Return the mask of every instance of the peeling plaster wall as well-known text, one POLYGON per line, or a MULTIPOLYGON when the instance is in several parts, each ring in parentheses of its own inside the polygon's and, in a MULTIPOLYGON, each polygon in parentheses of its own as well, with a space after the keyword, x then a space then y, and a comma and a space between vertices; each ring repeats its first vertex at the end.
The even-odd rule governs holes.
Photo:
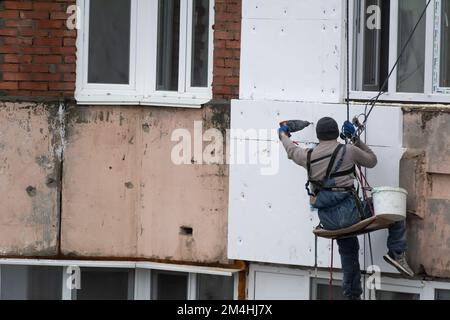
POLYGON ((51 108, 41 104, 0 103, 0 223, 1 227, 0 238, 0 254, 4 256, 12 255, 19 256, 47 256, 57 254, 57 243, 59 224, 57 205, 58 193, 59 165, 57 152, 59 144, 55 130, 58 126, 55 113, 51 108))
POLYGON ((401 163, 401 183, 410 193, 408 207, 409 214, 408 221, 409 257, 414 270, 432 277, 450 278, 450 109, 421 109, 405 110, 404 121, 404 143, 408 151, 401 163))
POLYGON ((186 109, 143 107, 91 106, 87 107, 71 106, 63 113, 58 105, 3 103, 0 109, 0 181, 1 209, 0 256, 55 256, 128 259, 141 258, 202 263, 227 263, 227 223, 228 165, 174 165, 171 160, 171 150, 178 142, 171 142, 171 133, 178 128, 186 128, 193 137, 194 121, 203 121, 204 131, 213 127, 224 131, 229 125, 229 106, 211 106, 200 109, 186 109), (182 234, 180 227, 191 227, 193 235, 182 234), (59 211, 60 189, 62 205, 59 211), (60 166, 64 175, 60 179, 60 166))
POLYGON ((193 109, 113 107, 74 107, 67 116, 67 146, 65 150, 62 219, 62 253, 66 255, 98 257, 138 257, 158 259, 212 263, 217 262, 226 263, 227 209, 228 187, 228 170, 226 165, 174 165, 171 160, 171 150, 177 143, 171 141, 172 131, 178 128, 185 128, 192 132, 194 127, 194 121, 203 121, 205 130, 220 122, 226 127, 229 115, 216 108, 193 109), (193 227, 193 235, 189 236, 179 233, 182 226, 193 227))

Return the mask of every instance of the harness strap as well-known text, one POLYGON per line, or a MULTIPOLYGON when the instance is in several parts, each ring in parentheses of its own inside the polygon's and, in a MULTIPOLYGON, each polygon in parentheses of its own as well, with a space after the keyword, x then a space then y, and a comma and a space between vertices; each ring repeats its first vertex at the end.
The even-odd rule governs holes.
POLYGON ((312 160, 311 163, 312 164, 316 163, 321 161, 332 157, 332 154, 326 156, 324 156, 320 158, 312 160))
POLYGON ((350 169, 344 171, 333 173, 330 175, 330 178, 333 178, 345 176, 350 174, 354 174, 356 170, 355 166, 350 169))
POLYGON ((324 180, 326 180, 330 179, 330 176, 334 167, 335 162, 338 154, 343 147, 345 146, 341 144, 340 143, 334 151, 331 157, 326 173, 324 180))
POLYGON ((307 155, 307 167, 308 179, 312 178, 311 177, 311 163, 312 165, 311 158, 312 155, 313 149, 309 149, 307 155))

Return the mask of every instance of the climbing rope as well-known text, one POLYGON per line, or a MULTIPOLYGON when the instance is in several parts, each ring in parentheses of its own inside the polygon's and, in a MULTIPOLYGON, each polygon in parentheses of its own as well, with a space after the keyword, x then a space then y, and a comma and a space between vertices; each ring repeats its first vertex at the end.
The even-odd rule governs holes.
POLYGON ((333 269, 334 251, 334 239, 331 239, 331 255, 330 260, 331 260, 329 272, 330 272, 329 291, 329 300, 333 300, 333 269))
MULTIPOLYGON (((412 39, 432 0, 428 0, 426 5, 407 40, 403 46, 397 59, 376 95, 365 104, 364 113, 354 117, 358 127, 357 135, 359 138, 366 129, 366 125, 372 112, 380 98, 384 93, 389 80, 397 67, 408 45, 412 39), (361 116, 365 116, 362 122, 358 120, 361 116), (368 108, 370 104, 370 110, 368 108)), ((347 121, 350 121, 350 33, 349 29, 350 23, 350 9, 349 0, 346 0, 346 20, 345 24, 346 30, 346 49, 347 53, 346 58, 346 93, 347 121)), ((370 210, 372 216, 375 216, 373 205, 369 200, 367 192, 372 190, 372 189, 365 175, 359 166, 356 176, 358 183, 362 190, 363 198, 370 210)), ((330 271, 329 294, 330 300, 332 300, 333 270, 334 239, 331 239, 331 260, 330 271)), ((370 233, 369 232, 368 237, 371 264, 374 265, 373 253, 370 233)), ((316 235, 315 244, 315 272, 317 278, 317 269, 318 265, 317 260, 317 237, 316 235)), ((364 260, 366 256, 366 246, 364 241, 364 260)), ((349 143, 348 138, 345 143, 349 143)))
POLYGON ((347 73, 346 77, 347 85, 346 83, 347 93, 347 121, 350 121, 350 40, 349 23, 350 15, 349 0, 347 0, 346 5, 346 40, 347 60, 346 73, 347 73))

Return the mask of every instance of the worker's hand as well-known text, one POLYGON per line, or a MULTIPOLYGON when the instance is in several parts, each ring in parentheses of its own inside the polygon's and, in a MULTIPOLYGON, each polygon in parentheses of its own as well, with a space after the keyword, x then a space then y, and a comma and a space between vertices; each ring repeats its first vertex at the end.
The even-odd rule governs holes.
POLYGON ((351 139, 355 136, 356 132, 356 130, 354 126, 351 122, 347 121, 345 121, 343 125, 342 130, 343 133, 346 138, 351 139))
POLYGON ((286 136, 290 138, 291 136, 291 134, 288 126, 282 126, 278 129, 279 139, 281 140, 283 136, 286 136))

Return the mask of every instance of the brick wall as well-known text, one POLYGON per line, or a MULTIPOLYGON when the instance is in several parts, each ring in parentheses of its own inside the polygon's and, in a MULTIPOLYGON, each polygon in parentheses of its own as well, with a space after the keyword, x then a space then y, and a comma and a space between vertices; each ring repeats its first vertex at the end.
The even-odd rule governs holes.
POLYGON ((16 96, 21 97, 27 96, 46 97, 73 97, 75 86, 75 47, 76 31, 70 30, 66 27, 66 20, 69 16, 66 12, 68 6, 75 3, 75 0, 55 0, 51 1, 35 0, 7 0, 0 2, 0 95, 16 96))
POLYGON ((239 94, 240 49, 241 19, 241 0, 215 0, 215 7, 214 44, 214 66, 213 93, 214 99, 221 100, 226 100, 238 98, 239 94))
MULTIPOLYGON (((0 2, 0 95, 24 97, 36 96, 43 97, 73 97, 75 88, 75 56, 76 50, 75 45, 76 31, 67 29, 66 20, 68 16, 66 10, 69 5, 74 4, 75 0, 8 0, 0 2)), ((226 100, 237 98, 239 93, 239 77, 241 10, 241 0, 215 0, 214 50, 214 64, 213 95, 215 100, 226 100)))

